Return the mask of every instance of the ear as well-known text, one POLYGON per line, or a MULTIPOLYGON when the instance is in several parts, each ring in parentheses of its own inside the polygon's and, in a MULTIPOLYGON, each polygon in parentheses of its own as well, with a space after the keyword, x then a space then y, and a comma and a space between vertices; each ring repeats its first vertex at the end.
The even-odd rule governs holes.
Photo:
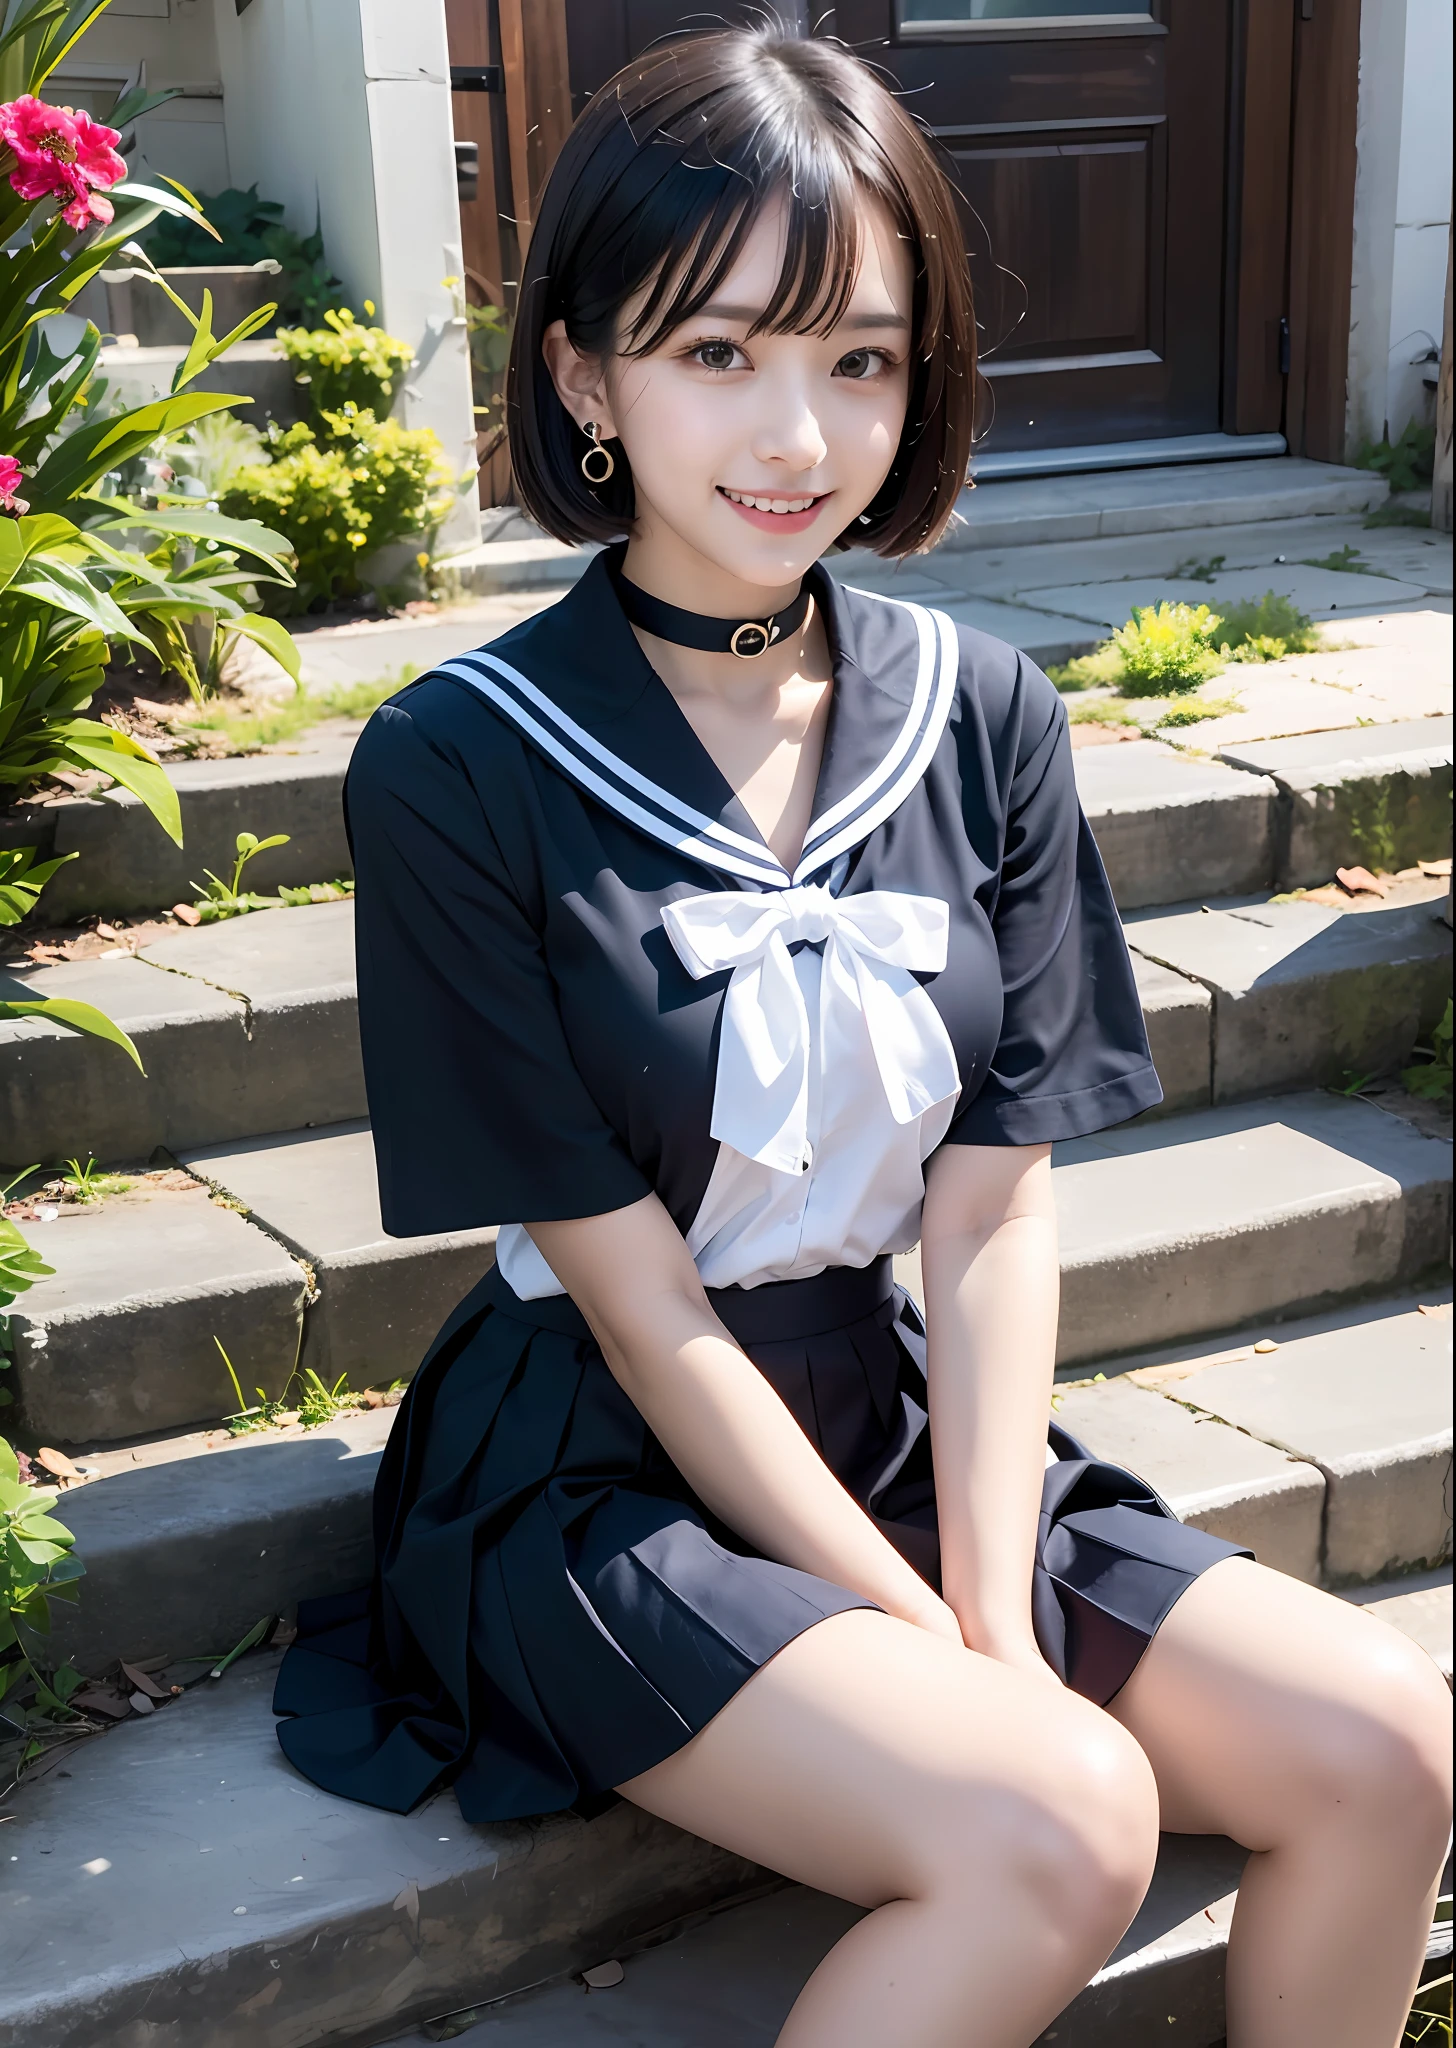
POLYGON ((569 340, 563 321, 558 319, 547 327, 542 338, 542 354, 562 404, 584 431, 589 421, 597 424, 603 439, 618 438, 606 390, 603 366, 600 358, 582 355, 569 340))

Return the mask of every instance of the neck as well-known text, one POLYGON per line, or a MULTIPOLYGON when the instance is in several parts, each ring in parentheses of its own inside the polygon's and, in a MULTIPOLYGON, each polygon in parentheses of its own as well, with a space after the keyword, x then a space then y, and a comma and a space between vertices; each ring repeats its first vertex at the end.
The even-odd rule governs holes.
MULTIPOLYGON (((641 518, 626 550, 621 572, 640 589, 665 602, 715 618, 732 619, 765 618, 791 604, 801 588, 802 576, 770 584, 749 581, 726 570, 656 521, 641 518)), ((828 673, 828 649, 817 606, 811 602, 800 628, 750 662, 729 653, 708 652, 665 641, 635 625, 631 628, 656 672, 679 699, 701 694, 749 702, 807 673, 828 673)))

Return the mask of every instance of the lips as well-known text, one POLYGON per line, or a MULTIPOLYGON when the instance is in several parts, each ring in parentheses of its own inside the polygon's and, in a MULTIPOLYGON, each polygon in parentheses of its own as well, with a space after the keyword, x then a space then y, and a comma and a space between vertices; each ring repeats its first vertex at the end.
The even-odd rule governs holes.
POLYGON ((828 495, 801 493, 796 495, 740 492, 719 485, 718 494, 737 514, 762 530, 783 533, 797 533, 812 525, 828 495))

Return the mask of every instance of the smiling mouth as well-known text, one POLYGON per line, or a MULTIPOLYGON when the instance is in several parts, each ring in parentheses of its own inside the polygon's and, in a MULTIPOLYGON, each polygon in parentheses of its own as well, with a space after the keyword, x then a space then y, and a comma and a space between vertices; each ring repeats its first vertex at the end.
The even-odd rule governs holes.
POLYGON ((751 510, 783 516, 803 513, 816 507, 829 493, 803 494, 793 497, 746 493, 719 486, 718 491, 730 502, 751 510))

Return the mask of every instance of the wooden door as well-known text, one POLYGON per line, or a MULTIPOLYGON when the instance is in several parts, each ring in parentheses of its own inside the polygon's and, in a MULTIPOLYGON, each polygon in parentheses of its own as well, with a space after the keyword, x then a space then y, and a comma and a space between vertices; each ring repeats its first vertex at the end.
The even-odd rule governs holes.
POLYGON ((1215 432, 1220 427, 1229 23, 1229 0, 974 0, 838 0, 834 25, 840 37, 882 63, 951 155, 960 189, 994 416, 986 418, 988 452, 1215 432))

